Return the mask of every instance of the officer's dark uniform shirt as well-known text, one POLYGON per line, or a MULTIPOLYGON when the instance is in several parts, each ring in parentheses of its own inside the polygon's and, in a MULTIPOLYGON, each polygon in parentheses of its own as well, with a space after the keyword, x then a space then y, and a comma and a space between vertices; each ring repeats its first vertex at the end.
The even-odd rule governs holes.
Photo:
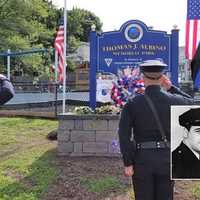
POLYGON ((200 161, 188 147, 182 142, 179 147, 174 150, 172 154, 172 178, 189 179, 196 178, 200 178, 200 161))
MULTIPOLYGON (((122 111, 119 126, 119 136, 120 146, 121 152, 123 156, 124 165, 127 166, 134 164, 135 160, 135 153, 136 149, 134 147, 134 143, 139 143, 151 141, 162 141, 161 134, 157 125, 150 107, 147 103, 144 95, 139 95, 135 97, 125 105, 122 111), (131 140, 132 134, 132 128, 134 135, 134 142, 132 142, 131 140)), ((188 97, 184 92, 184 94, 180 91, 173 87, 172 86, 171 93, 162 90, 159 86, 155 85, 151 85, 145 89, 145 93, 150 97, 153 102, 155 106, 159 116, 168 141, 170 141, 170 105, 184 105, 193 103, 191 99, 187 98, 188 97), (171 94, 173 93, 178 93, 184 95, 185 97, 175 94, 171 94)))

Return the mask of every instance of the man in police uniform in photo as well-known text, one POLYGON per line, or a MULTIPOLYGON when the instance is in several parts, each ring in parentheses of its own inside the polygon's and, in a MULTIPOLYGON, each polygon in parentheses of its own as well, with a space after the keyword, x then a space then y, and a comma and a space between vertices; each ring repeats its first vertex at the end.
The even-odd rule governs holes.
POLYGON ((172 156, 172 178, 177 179, 200 179, 200 108, 193 108, 180 115, 179 118, 179 124, 184 127, 184 130, 183 139, 180 145, 173 151, 172 156))
POLYGON ((145 94, 136 96, 125 105, 122 111, 119 126, 119 140, 125 168, 124 169, 125 175, 133 178, 133 185, 136 200, 173 200, 173 185, 170 179, 170 151, 169 147, 170 139, 170 105, 181 105, 192 104, 193 102, 188 95, 182 92, 173 86, 168 78, 163 73, 167 65, 159 60, 147 60, 140 65, 141 73, 142 71, 145 87, 145 94), (150 99, 156 111, 156 115, 149 103, 147 99, 150 99), (157 123, 156 116, 160 119, 160 127, 157 123), (161 129, 163 129, 164 131, 161 135, 161 129), (179 93, 177 94, 171 94, 173 93, 179 93), (136 144, 135 148, 133 144, 136 144))

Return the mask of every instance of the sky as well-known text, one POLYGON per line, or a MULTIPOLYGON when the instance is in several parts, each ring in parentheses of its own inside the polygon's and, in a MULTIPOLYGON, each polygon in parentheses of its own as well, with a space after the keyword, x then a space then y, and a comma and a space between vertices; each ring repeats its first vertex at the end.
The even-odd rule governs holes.
MULTIPOLYGON (((86 9, 92 12, 99 17, 103 24, 102 28, 104 32, 107 31, 119 30, 122 24, 123 24, 127 21, 132 20, 139 20, 143 22, 148 26, 153 26, 153 29, 156 30, 166 31, 170 34, 175 24, 180 31, 179 34, 179 46, 185 46, 185 24, 186 20, 187 0, 66 0, 67 4, 67 11, 75 7, 86 9)), ((53 0, 53 3, 58 7, 64 7, 64 0, 53 0)))

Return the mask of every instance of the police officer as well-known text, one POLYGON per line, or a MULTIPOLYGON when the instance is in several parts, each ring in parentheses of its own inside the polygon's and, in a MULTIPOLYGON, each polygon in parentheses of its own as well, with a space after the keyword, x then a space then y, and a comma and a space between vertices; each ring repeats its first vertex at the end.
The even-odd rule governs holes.
POLYGON ((172 156, 172 178, 176 178, 183 179, 185 178, 190 179, 196 179, 196 178, 200 179, 200 126, 200 108, 194 108, 185 112, 181 115, 179 117, 179 124, 185 128, 183 136, 183 140, 179 146, 173 151, 172 156))
POLYGON ((142 71, 145 87, 145 94, 143 95, 139 95, 135 97, 125 105, 122 111, 119 126, 119 140, 125 168, 123 169, 126 176, 133 176, 133 184, 136 200, 171 200, 173 193, 173 187, 170 180, 170 151, 169 147, 170 135, 170 105, 176 105, 191 104, 192 100, 188 98, 189 96, 172 86, 170 81, 162 74, 167 65, 159 60, 147 60, 140 65, 141 73, 142 71), (150 98, 153 103, 156 110, 165 134, 165 139, 164 141, 160 130, 151 108, 147 102, 145 95, 150 98), (173 93, 179 93, 179 95, 170 93, 161 88, 161 86, 173 93))

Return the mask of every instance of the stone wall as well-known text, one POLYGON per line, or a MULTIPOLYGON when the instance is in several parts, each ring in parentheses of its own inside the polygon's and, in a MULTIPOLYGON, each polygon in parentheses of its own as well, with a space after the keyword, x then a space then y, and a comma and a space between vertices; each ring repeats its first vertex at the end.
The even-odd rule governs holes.
POLYGON ((67 155, 74 156, 120 156, 119 150, 119 146, 118 142, 118 136, 117 132, 118 128, 119 116, 115 115, 87 115, 63 114, 58 116, 59 121, 58 136, 58 154, 63 156, 67 155))

